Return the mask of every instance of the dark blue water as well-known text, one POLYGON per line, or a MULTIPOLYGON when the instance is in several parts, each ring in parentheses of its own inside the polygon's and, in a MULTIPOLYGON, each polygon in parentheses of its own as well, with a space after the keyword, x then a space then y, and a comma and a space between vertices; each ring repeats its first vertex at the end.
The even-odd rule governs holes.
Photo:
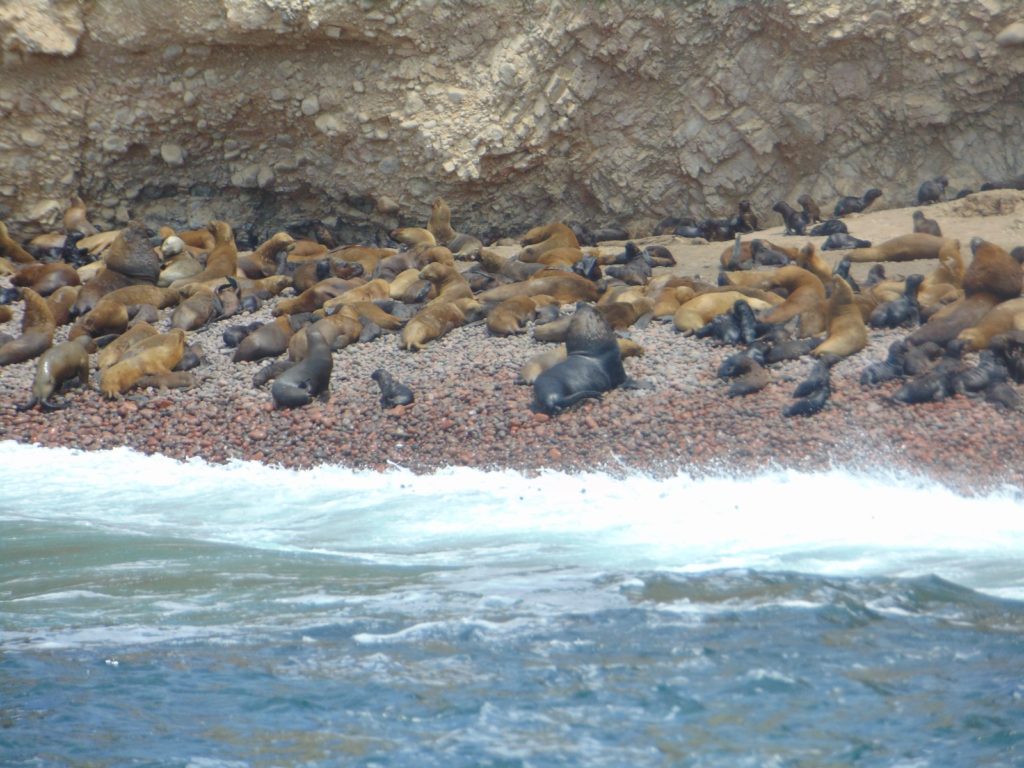
POLYGON ((251 465, 182 464, 121 451, 105 456, 0 445, 0 667, 0 764, 7 766, 847 766, 1015 766, 1024 764, 1024 639, 1024 516, 1015 491, 968 500, 921 480, 843 474, 708 480, 517 475, 456 470, 424 478, 333 469, 294 472, 251 465), (75 498, 47 485, 41 457, 59 461, 80 491, 75 498), (821 515, 821 488, 839 488, 850 506, 821 515), (100 470, 114 461, 125 470, 115 479, 100 470), (796 491, 810 499, 800 508, 786 502, 796 491))

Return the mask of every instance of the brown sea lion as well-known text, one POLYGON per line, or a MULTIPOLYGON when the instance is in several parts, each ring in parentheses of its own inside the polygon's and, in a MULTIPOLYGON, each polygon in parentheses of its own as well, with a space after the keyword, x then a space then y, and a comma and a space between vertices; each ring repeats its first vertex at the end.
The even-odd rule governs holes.
POLYGON ((119 361, 100 372, 100 389, 103 395, 109 399, 119 396, 135 385, 142 376, 169 374, 182 358, 185 351, 185 332, 179 328, 166 332, 146 337, 129 347, 119 361))
POLYGON ((421 244, 434 245, 438 244, 436 239, 429 229, 416 227, 401 227, 390 232, 390 237, 397 242, 409 246, 413 246, 421 244))
POLYGON ((289 340, 294 333, 308 322, 308 316, 291 314, 281 316, 271 322, 265 324, 245 337, 238 345, 232 358, 234 362, 259 360, 268 357, 275 357, 283 353, 288 347, 289 340))
POLYGON ((171 316, 170 327, 187 331, 196 331, 221 316, 223 309, 223 304, 217 291, 204 287, 193 293, 181 302, 174 310, 171 316))
POLYGON ((723 273, 724 279, 731 285, 754 287, 763 289, 782 288, 787 291, 787 297, 782 303, 764 312, 760 317, 763 322, 777 324, 784 323, 800 315, 800 336, 813 336, 823 331, 826 326, 825 288, 820 279, 810 271, 793 265, 762 272, 737 272, 723 273))
POLYGON ((168 288, 164 288, 149 284, 137 284, 114 290, 104 296, 104 298, 121 303, 127 306, 139 304, 149 304, 161 309, 167 308, 176 305, 182 296, 178 292, 168 288))
POLYGON ((22 264, 32 264, 36 262, 36 259, 10 236, 5 223, 0 220, 0 257, 8 259, 12 262, 22 264))
POLYGON ((832 293, 828 303, 828 332, 825 340, 811 352, 816 357, 831 355, 842 358, 855 354, 867 345, 868 336, 864 320, 853 299, 853 292, 849 285, 842 277, 831 277, 832 293))
POLYGON ((61 263, 39 263, 26 265, 19 269, 11 278, 12 285, 23 287, 30 287, 42 296, 48 296, 58 289, 65 286, 76 286, 81 284, 81 279, 76 269, 69 264, 61 263))
POLYGON ((691 332, 703 327, 715 317, 732 310, 736 302, 742 300, 747 301, 756 312, 770 309, 773 305, 763 300, 752 298, 739 291, 716 291, 699 294, 679 305, 673 316, 673 324, 677 331, 684 332, 691 332))
POLYGON ((39 358, 30 398, 25 404, 18 406, 17 411, 30 410, 37 405, 44 411, 56 410, 66 406, 53 404, 50 400, 51 396, 60 391, 65 384, 77 378, 80 386, 86 389, 89 385, 89 354, 97 349, 95 344, 88 336, 72 341, 66 341, 55 345, 46 350, 39 358))
POLYGON ((808 270, 814 274, 821 280, 823 284, 827 284, 832 278, 832 269, 818 251, 814 244, 809 241, 798 251, 794 260, 796 265, 808 270))
POLYGON ((126 304, 113 300, 104 295, 89 312, 79 318, 69 331, 68 338, 72 340, 84 335, 94 338, 106 335, 123 333, 127 328, 130 320, 126 304))
POLYGON ((250 253, 238 255, 238 269, 242 274, 251 279, 258 279, 277 274, 282 266, 281 254, 287 254, 295 248, 295 240, 286 232, 281 231, 276 233, 258 246, 250 253))
POLYGON ((493 250, 484 248, 478 256, 481 265, 487 272, 504 276, 516 282, 526 280, 545 267, 541 264, 533 263, 528 264, 517 259, 506 257, 493 250))
POLYGON ((979 237, 974 237, 970 243, 973 259, 963 276, 962 285, 965 295, 969 296, 979 293, 990 293, 1000 301, 1015 298, 1021 294, 1024 277, 1020 263, 1004 249, 979 237))
POLYGON ((528 263, 537 262, 540 256, 549 251, 559 248, 579 248, 579 243, 573 230, 565 224, 557 222, 531 229, 520 240, 525 246, 516 257, 521 261, 528 263))
POLYGON ((473 298, 460 298, 455 300, 429 304, 409 320, 402 330, 400 338, 400 347, 410 351, 420 351, 431 341, 440 338, 452 330, 483 316, 483 306, 473 298))
POLYGON ((149 231, 141 221, 132 220, 113 242, 103 256, 103 260, 107 269, 113 270, 129 278, 133 283, 138 282, 155 284, 159 276, 161 265, 161 258, 149 244, 149 231))
POLYGON ((446 245, 456 237, 456 232, 451 225, 451 211, 449 206, 442 198, 438 197, 433 201, 431 213, 426 229, 431 233, 438 244, 446 245))
POLYGON ((961 331, 978 324, 984 316, 998 304, 999 300, 991 294, 982 292, 967 296, 942 307, 936 311, 928 318, 927 322, 908 336, 907 341, 912 345, 920 345, 930 342, 944 345, 959 335, 961 331))
POLYGON ((158 331, 151 324, 143 322, 131 327, 100 350, 97 359, 97 367, 101 370, 108 368, 117 363, 133 345, 150 336, 156 335, 158 331))
POLYGON ((512 298, 496 305, 488 312, 486 324, 489 332, 493 335, 500 336, 506 336, 524 332, 526 323, 534 319, 540 307, 559 304, 556 300, 549 296, 538 295, 536 296, 521 296, 512 298))
POLYGON ((374 301, 390 299, 390 287, 387 281, 380 279, 374 279, 362 285, 356 286, 334 298, 325 301, 322 308, 326 314, 331 314, 340 306, 366 301, 374 301))
POLYGON ((938 237, 942 237, 941 228, 935 220, 927 218, 922 211, 913 211, 912 217, 913 227, 913 233, 918 233, 929 234, 938 237))
POLYGON ((928 234, 916 233, 898 236, 873 247, 855 249, 848 252, 845 257, 854 263, 873 262, 895 262, 910 261, 920 259, 938 259, 941 248, 948 243, 947 239, 928 234))
POLYGON ((822 221, 822 215, 819 206, 809 194, 805 193, 797 197, 797 202, 801 207, 806 220, 810 225, 822 221))
MULTIPOLYGON (((308 348, 308 332, 313 329, 320 333, 333 352, 357 342, 363 330, 363 324, 353 308, 346 306, 336 313, 320 319, 297 330, 288 341, 288 363, 298 362, 305 358, 308 348)), ((273 374, 278 376, 283 367, 273 374)))
POLYGON ((397 253, 396 249, 388 248, 381 248, 357 245, 346 245, 329 251, 328 256, 332 265, 332 271, 337 272, 340 266, 336 262, 357 263, 362 266, 364 275, 374 275, 381 261, 397 253))
POLYGON ((293 298, 281 299, 271 312, 276 316, 309 312, 322 308, 326 303, 343 295, 349 291, 365 285, 366 281, 361 278, 348 280, 331 277, 320 281, 293 298))
POLYGON ((956 338, 965 341, 965 351, 977 351, 987 348, 994 337, 1024 327, 1024 298, 1016 298, 1003 301, 996 305, 979 320, 977 324, 965 329, 958 334, 956 338))
POLYGON ((0 346, 0 366, 22 362, 35 358, 51 346, 56 328, 54 316, 46 299, 28 287, 20 289, 21 297, 25 304, 22 321, 22 334, 0 346))
POLYGON ((170 237, 175 236, 179 238, 190 248, 198 251, 207 252, 212 251, 216 244, 215 236, 212 230, 207 227, 193 230, 177 231, 169 227, 164 226, 158 230, 158 235, 165 240, 170 237))

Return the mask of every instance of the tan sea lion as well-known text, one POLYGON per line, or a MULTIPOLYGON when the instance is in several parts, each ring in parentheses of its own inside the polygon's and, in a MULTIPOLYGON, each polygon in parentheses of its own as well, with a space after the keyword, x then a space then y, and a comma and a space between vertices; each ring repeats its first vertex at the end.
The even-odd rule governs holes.
POLYGON ((832 278, 832 269, 819 252, 813 243, 808 241, 797 253, 794 259, 795 264, 815 274, 821 280, 823 284, 827 284, 832 278))
POLYGON ((188 247, 199 251, 206 252, 212 251, 216 244, 215 236, 213 231, 207 227, 194 230, 189 230, 177 232, 173 229, 169 227, 161 227, 158 231, 158 235, 165 240, 171 236, 175 236, 181 239, 188 247))
POLYGON ((184 356, 186 333, 180 329, 174 329, 169 332, 148 336, 130 347, 118 362, 100 372, 100 390, 105 397, 112 399, 126 392, 144 376, 170 374, 172 370, 184 356))
POLYGON ((205 326, 221 315, 223 309, 223 305, 217 291, 204 287, 193 293, 181 302, 174 310, 171 316, 170 327, 187 331, 194 331, 205 326))
POLYGON ((180 299, 180 293, 168 288, 164 288, 149 284, 137 284, 114 290, 104 296, 104 298, 121 303, 127 306, 141 304, 150 304, 160 309, 168 308, 177 304, 180 299))
POLYGON ((258 246, 253 252, 245 254, 239 254, 238 261, 238 268, 247 278, 258 279, 276 274, 281 266, 279 259, 281 253, 288 254, 295 248, 295 240, 286 232, 281 231, 276 233, 258 246))
POLYGON ((97 234, 97 229, 88 219, 86 205, 80 196, 76 195, 71 195, 69 202, 69 206, 65 211, 63 215, 63 228, 66 233, 79 232, 86 236, 97 234))
POLYGON ((436 262, 425 266, 419 273, 419 277, 433 283, 438 295, 429 302, 432 304, 466 298, 472 298, 473 294, 468 282, 454 267, 436 262))
POLYGON ((393 255, 398 251, 390 248, 380 248, 357 245, 346 245, 329 251, 328 256, 332 262, 339 261, 361 264, 365 275, 374 275, 379 264, 383 260, 393 255))
POLYGON ((673 324, 677 331, 684 332, 691 332, 700 329, 717 316, 732 310, 736 302, 742 300, 747 301, 753 310, 760 311, 770 309, 773 305, 760 299, 752 298, 739 291, 716 291, 699 294, 679 305, 673 316, 673 324))
POLYGON ((944 238, 922 233, 917 233, 898 236, 873 247, 855 249, 848 252, 844 257, 855 263, 872 262, 898 262, 922 259, 938 259, 940 250, 948 241, 944 238))
POLYGON ((188 279, 200 274, 203 270, 203 264, 190 252, 186 250, 165 261, 157 279, 157 285, 161 287, 167 287, 176 281, 188 279))
POLYGON ((849 285, 842 277, 836 276, 831 279, 832 293, 828 303, 828 332, 825 340, 810 353, 816 357, 832 355, 842 358, 855 354, 867 345, 868 335, 863 318, 853 299, 853 292, 849 285))
POLYGON ((559 248, 579 248, 579 243, 573 230, 564 224, 557 222, 531 229, 520 240, 525 246, 517 256, 519 260, 528 263, 537 262, 540 256, 549 251, 559 248))
POLYGON ((42 296, 47 296, 63 286, 76 286, 81 284, 81 279, 75 268, 68 264, 60 262, 56 263, 42 263, 28 264, 20 268, 11 278, 12 285, 23 287, 30 287, 42 296))
POLYGON ((343 295, 347 292, 365 285, 366 281, 361 278, 347 280, 340 278, 331 277, 320 281, 293 298, 281 299, 271 312, 276 316, 301 313, 314 311, 323 307, 326 303, 343 295))
POLYGON ((46 299, 28 287, 19 289, 25 305, 22 321, 22 334, 0 346, 0 366, 22 362, 35 358, 51 346, 56 328, 54 316, 46 299))
POLYGON ((97 359, 97 367, 101 370, 108 368, 120 360, 130 347, 147 337, 155 335, 159 332, 150 323, 140 323, 127 330, 100 350, 97 359))
POLYGON ((1024 327, 1024 298, 1016 298, 1003 301, 996 305, 979 320, 977 324, 965 329, 958 334, 957 338, 964 341, 966 351, 977 351, 987 348, 995 336, 1024 327))
POLYGON ((536 296, 524 296, 514 297, 496 305, 488 312, 486 323, 488 330, 492 335, 505 336, 524 332, 526 323, 534 319, 539 308, 559 303, 550 296, 538 295, 536 296))
POLYGON ((401 227, 390 232, 390 237, 397 242, 409 246, 413 246, 423 244, 432 245, 436 245, 437 241, 433 234, 427 228, 409 227, 401 227))
POLYGON ((6 258, 15 263, 24 264, 31 264, 36 262, 36 259, 11 237, 5 223, 0 220, 0 257, 6 258))
POLYGON ((500 286, 480 293, 477 298, 481 302, 487 304, 500 302, 516 296, 550 295, 562 304, 573 303, 578 301, 595 302, 599 299, 598 287, 591 281, 572 272, 544 269, 527 280, 500 286))
POLYGON ((346 306, 334 314, 324 317, 309 325, 304 326, 296 331, 289 339, 287 349, 289 362, 298 362, 305 358, 308 348, 307 333, 312 329, 316 329, 334 352, 358 341, 364 326, 353 308, 346 306))
POLYGON ((782 303, 764 312, 760 318, 763 322, 777 324, 784 323, 800 315, 800 334, 805 337, 816 335, 826 328, 825 288, 820 279, 810 271, 794 265, 789 265, 766 271, 722 273, 729 284, 767 289, 782 288, 787 291, 787 297, 782 303))
POLYGON ((213 221, 207 226, 214 239, 214 247, 208 254, 203 271, 190 277, 178 279, 171 283, 169 287, 178 289, 190 283, 205 281, 228 276, 234 277, 237 273, 238 259, 238 253, 232 228, 226 221, 213 221))
POLYGON ((79 318, 69 331, 68 338, 72 340, 84 335, 94 338, 105 335, 122 333, 127 329, 129 321, 127 306, 119 301, 112 300, 104 295, 89 312, 79 318))
POLYGON ((77 377, 79 385, 86 389, 89 385, 89 375, 90 369, 89 354, 97 349, 90 337, 82 337, 73 341, 66 341, 55 345, 46 350, 39 358, 30 398, 25 404, 18 406, 17 411, 29 410, 37 405, 44 411, 56 410, 66 406, 53 404, 49 399, 66 384, 77 377))
POLYGON ((449 206, 442 198, 438 197, 433 201, 431 213, 426 229, 431 233, 438 244, 446 245, 455 238, 457 234, 451 225, 451 211, 449 206))
POLYGON ((541 264, 533 263, 528 264, 517 259, 504 256, 496 251, 485 248, 479 253, 478 258, 481 265, 487 272, 504 276, 516 282, 526 280, 545 267, 541 264))
POLYGON ((440 338, 452 330, 478 318, 483 315, 483 306, 473 298, 460 298, 455 300, 429 304, 408 321, 401 332, 400 347, 410 351, 421 351, 429 342, 440 338))
POLYGON ((386 280, 374 279, 362 285, 357 286, 323 303, 322 308, 327 315, 333 313, 337 307, 358 302, 390 299, 390 286, 386 280))

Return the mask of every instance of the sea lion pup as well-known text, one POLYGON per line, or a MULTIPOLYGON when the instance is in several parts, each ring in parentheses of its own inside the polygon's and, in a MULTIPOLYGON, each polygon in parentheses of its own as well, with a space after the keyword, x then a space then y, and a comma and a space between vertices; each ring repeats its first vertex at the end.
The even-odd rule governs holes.
POLYGON ((917 205, 924 205, 941 202, 945 194, 945 191, 948 186, 948 179, 944 176, 938 176, 933 179, 923 182, 920 186, 917 193, 917 205))
POLYGON ((867 345, 868 336, 866 326, 859 310, 854 302, 852 290, 842 278, 834 277, 832 281, 832 294, 828 302, 828 332, 825 340, 810 353, 816 357, 828 355, 844 358, 857 353, 867 345))
POLYGON ((254 361, 269 357, 275 357, 281 354, 288 348, 288 344, 291 337, 298 329, 307 324, 310 316, 303 314, 291 314, 281 316, 253 331, 243 338, 236 348, 232 358, 233 362, 254 361))
POLYGON ((247 278, 258 279, 281 273, 284 268, 287 256, 295 247, 295 241, 288 232, 280 231, 259 245, 251 253, 239 254, 238 259, 238 268, 247 278))
POLYGON ((429 304, 441 303, 464 298, 472 298, 473 294, 468 282, 454 267, 436 262, 428 265, 420 271, 419 277, 433 284, 438 295, 430 300, 429 304))
POLYGON ((534 382, 534 408, 540 412, 554 414, 586 398, 595 398, 625 383, 627 378, 617 340, 611 327, 597 309, 581 302, 577 307, 566 338, 566 359, 541 373, 534 382))
POLYGON ((914 233, 895 237, 880 244, 869 248, 859 248, 845 256, 855 263, 872 262, 898 262, 922 259, 939 259, 940 250, 950 241, 944 238, 922 233, 914 233))
POLYGON ((276 408, 302 407, 309 404, 315 396, 326 402, 329 397, 330 376, 333 369, 333 357, 329 346, 319 331, 311 329, 306 333, 308 346, 305 358, 300 362, 295 364, 275 379, 270 391, 276 408))
POLYGON ((789 259, 796 260, 798 253, 798 249, 757 238, 747 241, 741 241, 741 236, 737 233, 733 245, 723 250, 720 256, 720 263, 723 270, 730 271, 749 269, 754 265, 755 242, 759 243, 757 249, 765 248, 771 251, 786 255, 789 259))
POLYGON ((118 361, 109 367, 100 371, 100 390, 106 398, 112 399, 124 393, 132 387, 144 376, 150 375, 157 376, 171 373, 172 369, 178 364, 184 355, 186 333, 180 329, 174 329, 168 332, 147 336, 129 347, 118 361))
POLYGON ((831 279, 833 273, 832 269, 820 254, 812 242, 808 241, 798 252, 794 260, 797 266, 801 267, 809 271, 818 277, 824 284, 831 279))
POLYGON ((843 250, 843 251, 868 248, 872 247, 872 242, 867 240, 855 237, 847 233, 830 234, 822 245, 822 250, 843 250))
POLYGON ((536 263, 542 255, 557 248, 580 248, 579 243, 571 228, 559 222, 549 224, 531 229, 520 240, 525 247, 516 255, 519 260, 528 263, 536 263))
POLYGON ((68 264, 62 263, 37 263, 26 265, 20 268, 11 278, 12 285, 22 287, 30 287, 42 296, 48 296, 61 287, 81 285, 81 279, 75 268, 68 264))
POLYGON ((783 410, 783 415, 787 417, 798 416, 809 416, 820 412, 824 407, 831 394, 830 370, 833 365, 840 359, 838 356, 826 354, 814 363, 808 377, 798 384, 792 396, 797 399, 783 410))
POLYGON ((95 344, 90 337, 81 337, 73 341, 66 341, 55 345, 46 350, 38 359, 35 377, 30 398, 27 402, 16 407, 18 411, 30 410, 37 405, 44 411, 51 411, 66 407, 66 403, 58 405, 50 401, 51 396, 61 391, 64 385, 77 378, 79 385, 87 389, 89 385, 89 354, 97 350, 95 344))
POLYGON ((895 328, 905 326, 917 326, 920 322, 920 308, 917 298, 917 293, 924 279, 924 275, 912 274, 905 279, 903 295, 893 300, 878 304, 871 312, 866 322, 873 328, 895 328))
POLYGON ((965 295, 969 296, 978 293, 989 293, 1001 300, 1013 299, 1021 294, 1024 277, 1021 266, 1013 256, 1004 249, 979 237, 974 237, 970 242, 973 259, 963 276, 962 285, 965 295))
POLYGON ((784 266, 790 263, 793 259, 791 253, 791 249, 786 249, 771 247, 764 241, 760 239, 755 239, 751 241, 751 252, 753 264, 757 266, 784 266))
POLYGON ((482 317, 484 312, 483 305, 472 298, 460 298, 455 300, 429 304, 410 319, 402 329, 399 346, 410 351, 420 351, 431 341, 440 338, 452 330, 482 317))
POLYGON ((778 324, 785 323, 795 317, 800 316, 800 335, 805 336, 814 336, 826 328, 825 288, 821 280, 811 272, 795 265, 791 265, 764 272, 741 272, 721 273, 727 285, 751 287, 765 289, 781 288, 786 290, 787 296, 784 301, 762 313, 759 318, 764 323, 778 324))
POLYGON ((908 348, 907 344, 903 339, 893 342, 889 347, 885 361, 871 363, 862 370, 860 383, 865 386, 876 386, 880 384, 903 376, 904 370, 904 363, 908 348))
POLYGON ((209 252, 204 269, 199 273, 190 277, 179 279, 170 284, 170 288, 179 289, 194 282, 202 282, 218 278, 236 275, 238 266, 238 253, 232 228, 226 221, 213 221, 206 226, 213 236, 215 244, 213 249, 209 252))
MULTIPOLYGON (((631 301, 616 301, 597 305, 596 309, 614 330, 623 330, 635 324, 639 327, 645 327, 653 312, 653 301, 646 297, 639 297, 631 301)), ((538 324, 534 329, 534 339, 541 342, 563 342, 571 327, 572 316, 564 316, 542 324, 538 324)))
POLYGON ((481 293, 476 297, 481 303, 488 304, 500 302, 518 296, 550 295, 563 305, 579 301, 596 302, 599 297, 599 289, 593 282, 581 276, 571 272, 545 269, 540 271, 527 280, 500 286, 481 293))
POLYGON ((64 212, 62 222, 65 233, 77 232, 81 232, 83 236, 96 235, 97 231, 96 227, 90 222, 88 218, 86 205, 79 195, 72 195, 69 200, 69 206, 64 212))
POLYGON ((222 334, 222 339, 226 347, 231 348, 236 348, 243 339, 264 324, 260 322, 254 322, 247 324, 232 325, 225 329, 222 334))
POLYGON ((783 219, 785 230, 784 234, 801 236, 805 234, 807 222, 802 213, 798 212, 790 206, 785 200, 776 202, 771 209, 779 214, 783 219))
POLYGON ((10 237, 6 224, 0 220, 0 257, 8 259, 12 262, 22 264, 32 264, 36 262, 36 259, 18 243, 10 237))
POLYGON ((871 188, 864 193, 861 197, 847 196, 842 197, 837 201, 833 213, 834 218, 839 218, 854 213, 861 213, 877 199, 882 196, 882 191, 876 188, 871 188))
POLYGON ((414 395, 410 388, 395 379, 392 375, 382 368, 378 368, 371 374, 371 378, 377 383, 381 393, 380 403, 382 408, 386 409, 401 405, 408 405, 414 401, 414 395))
POLYGON ((1024 328, 1024 298, 1014 298, 999 303, 988 312, 974 325, 961 331, 956 338, 964 343, 965 351, 979 351, 987 348, 995 336, 1020 328, 1024 328))
POLYGON ((433 246, 438 244, 436 239, 429 229, 416 227, 400 227, 391 231, 389 235, 393 240, 399 243, 410 247, 422 244, 433 246))
POLYGON ((535 296, 524 296, 514 297, 496 305, 488 311, 486 323, 488 330, 492 335, 505 336, 524 332, 526 323, 534 319, 540 307, 559 304, 556 300, 549 296, 539 295, 535 296))
POLYGON ((808 225, 817 223, 823 221, 820 208, 813 198, 808 193, 803 193, 797 199, 797 203, 801 206, 804 220, 808 225))
POLYGON ((715 317, 731 311, 737 301, 747 301, 752 308, 759 311, 769 310, 775 304, 781 304, 783 299, 777 296, 769 301, 767 293, 763 298, 750 296, 747 292, 739 290, 710 290, 699 294, 681 303, 673 316, 673 324, 676 330, 684 333, 695 332, 709 323, 715 317))
POLYGON ((0 346, 0 366, 22 362, 35 358, 51 346, 56 328, 56 323, 47 300, 28 287, 20 289, 21 297, 25 304, 22 321, 22 334, 0 346))
POLYGON ((922 211, 917 210, 913 212, 912 216, 913 226, 913 232, 918 233, 929 234, 938 237, 942 237, 941 229, 938 223, 933 219, 926 218, 922 211))
POLYGON ((734 222, 733 228, 736 233, 747 232, 752 232, 758 230, 758 219, 752 208, 750 201, 745 199, 739 201, 737 205, 737 213, 734 222))
POLYGON ((845 223, 839 219, 831 218, 810 229, 808 235, 815 237, 822 236, 826 237, 835 234, 848 233, 848 229, 845 223))

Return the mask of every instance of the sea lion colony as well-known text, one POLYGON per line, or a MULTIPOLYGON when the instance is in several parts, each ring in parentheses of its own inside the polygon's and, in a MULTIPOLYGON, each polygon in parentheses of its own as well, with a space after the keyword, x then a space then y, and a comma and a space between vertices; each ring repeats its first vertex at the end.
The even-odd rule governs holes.
MULTIPOLYGON (((120 231, 99 232, 89 223, 84 202, 75 196, 65 216, 66 230, 21 245, 0 222, 0 267, 13 287, 3 292, 3 304, 23 303, 21 332, 0 337, 0 366, 39 358, 35 382, 22 407, 51 409, 73 404, 73 393, 60 405, 52 397, 73 382, 89 387, 89 356, 102 394, 116 400, 138 386, 191 387, 208 351, 189 341, 188 335, 215 320, 237 316, 240 322, 224 333, 223 344, 234 360, 271 360, 252 380, 255 388, 270 384, 275 407, 301 407, 315 398, 328 399, 333 350, 394 334, 410 354, 466 324, 483 322, 495 336, 533 331, 536 340, 560 345, 526 360, 509 360, 535 388, 534 410, 554 413, 628 383, 621 359, 643 353, 642 346, 621 335, 652 322, 671 322, 679 332, 738 348, 717 370, 729 397, 750 396, 770 384, 772 364, 807 356, 813 363, 784 415, 811 415, 828 406, 830 367, 865 348, 868 327, 907 327, 909 336, 893 345, 887 358, 865 366, 860 385, 870 387, 894 378, 906 378, 894 399, 909 404, 957 394, 980 395, 1002 407, 1020 407, 1012 382, 1024 382, 1024 305, 1019 248, 1010 253, 977 237, 970 242, 971 261, 966 264, 959 241, 942 237, 937 226, 922 230, 917 216, 909 233, 875 245, 853 237, 833 270, 810 241, 793 245, 787 235, 821 234, 850 236, 841 218, 869 206, 882 192, 872 188, 862 196, 839 199, 832 219, 821 222, 820 208, 807 194, 800 197, 801 212, 779 201, 788 243, 741 237, 757 229, 757 217, 744 200, 733 217, 711 219, 666 218, 656 231, 712 240, 735 239, 721 254, 721 271, 714 282, 669 271, 676 261, 665 247, 594 245, 599 236, 576 223, 547 222, 504 244, 520 249, 511 257, 452 227, 450 206, 438 198, 424 227, 404 227, 390 232, 395 247, 330 244, 277 232, 249 251, 239 250, 231 225, 221 220, 195 231, 160 230, 157 236, 136 220, 120 231), (930 259, 936 266, 923 276, 887 277, 885 263, 930 259), (275 321, 245 324, 245 314, 271 301, 275 321), (850 262, 878 262, 860 285, 849 274, 850 262), (977 365, 968 364, 965 353, 979 353, 977 365), (68 341, 54 344, 64 325, 68 341)), ((385 408, 413 402, 414 394, 383 370, 375 373, 385 408)), ((918 198, 928 204, 943 199, 945 178, 923 183, 918 198)), ((610 228, 600 237, 628 235, 610 228)))

